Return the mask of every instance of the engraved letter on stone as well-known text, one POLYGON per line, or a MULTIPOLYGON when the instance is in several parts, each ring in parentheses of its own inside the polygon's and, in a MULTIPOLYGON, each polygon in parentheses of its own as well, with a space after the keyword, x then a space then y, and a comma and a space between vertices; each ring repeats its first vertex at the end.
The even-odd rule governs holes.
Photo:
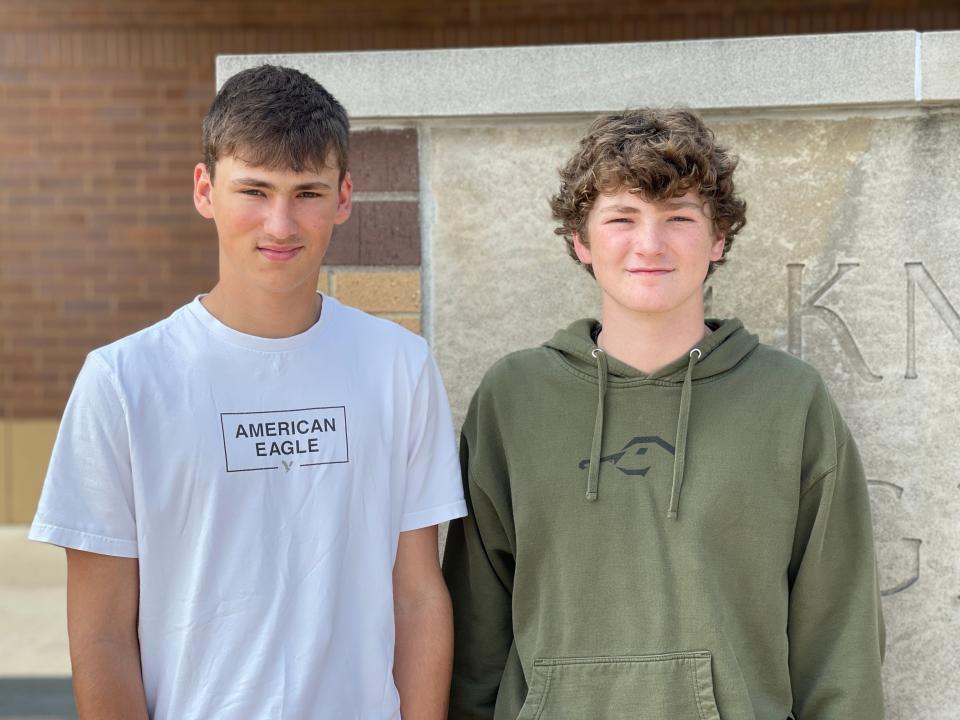
POLYGON ((859 266, 859 263, 838 263, 836 273, 823 285, 804 301, 802 297, 802 281, 805 265, 801 263, 789 263, 788 267, 788 351, 798 357, 802 357, 803 345, 803 330, 802 321, 804 317, 816 317, 831 329, 837 338, 840 347, 858 375, 864 380, 870 382, 879 382, 883 377, 872 372, 864 359, 859 347, 846 323, 838 313, 822 305, 817 304, 818 300, 835 285, 846 274, 859 266))
MULTIPOLYGON (((900 593, 912 586, 918 581, 920 573, 920 548, 922 544, 922 540, 918 538, 900 538, 901 542, 910 548, 909 554, 910 558, 910 569, 894 585, 881 589, 881 596, 888 596, 900 593)), ((868 480, 868 485, 871 490, 875 489, 889 491, 898 501, 903 493, 903 488, 893 483, 881 481, 868 480)))
POLYGON ((960 342, 960 315, 921 262, 909 262, 905 264, 907 279, 907 357, 905 379, 916 379, 916 347, 915 304, 916 289, 918 285, 952 334, 960 342))

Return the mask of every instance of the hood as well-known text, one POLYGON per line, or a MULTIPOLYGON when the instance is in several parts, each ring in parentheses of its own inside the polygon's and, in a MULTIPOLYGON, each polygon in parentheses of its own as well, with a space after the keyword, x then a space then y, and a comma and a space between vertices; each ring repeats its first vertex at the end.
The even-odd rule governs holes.
MULTIPOLYGON (((739 319, 720 320, 707 318, 706 325, 713 331, 695 346, 703 354, 696 362, 692 377, 694 381, 718 375, 734 367, 759 344, 757 336, 748 332, 739 319)), ((600 327, 599 321, 587 318, 575 321, 566 328, 559 330, 544 346, 560 352, 568 362, 587 374, 597 377, 597 362, 593 351, 598 349, 592 337, 600 327)), ((608 382, 614 383, 621 381, 633 382, 645 380, 682 383, 688 366, 688 355, 684 356, 649 374, 643 372, 607 355, 608 382)))
POLYGON ((560 353, 564 360, 585 374, 597 378, 598 397, 585 496, 588 501, 595 501, 599 495, 599 473, 604 424, 605 395, 608 386, 648 384, 681 386, 672 485, 667 517, 678 520, 687 442, 687 431, 693 399, 693 389, 697 381, 713 377, 733 368, 758 346, 757 336, 747 332, 738 319, 722 320, 709 319, 705 322, 712 332, 704 338, 685 355, 650 374, 646 374, 608 355, 592 340, 600 325, 596 320, 582 319, 559 331, 544 346, 560 353))

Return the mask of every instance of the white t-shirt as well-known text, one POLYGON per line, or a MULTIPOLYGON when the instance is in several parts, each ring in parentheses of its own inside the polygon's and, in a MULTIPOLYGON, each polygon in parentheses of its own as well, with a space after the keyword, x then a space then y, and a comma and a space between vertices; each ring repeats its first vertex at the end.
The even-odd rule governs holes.
POLYGON ((399 697, 392 678, 394 643, 392 572, 400 532, 433 525, 466 514, 451 418, 444 388, 425 341, 401 328, 324 297, 320 320, 303 334, 279 340, 244 335, 218 322, 197 299, 158 324, 89 354, 64 414, 30 538, 106 555, 140 558, 139 637, 147 705, 154 720, 313 718, 376 720, 399 718, 399 697))

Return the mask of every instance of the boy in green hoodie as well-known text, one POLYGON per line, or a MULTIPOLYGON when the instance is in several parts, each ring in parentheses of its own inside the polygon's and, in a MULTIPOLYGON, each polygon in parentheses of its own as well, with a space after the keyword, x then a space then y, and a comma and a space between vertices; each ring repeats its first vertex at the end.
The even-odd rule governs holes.
POLYGON ((722 263, 745 219, 745 204, 734 192, 735 162, 696 115, 686 111, 640 110, 599 117, 561 173, 561 187, 551 205, 570 254, 595 277, 602 294, 602 319, 576 321, 541 347, 510 354, 490 368, 472 400, 463 429, 461 457, 470 515, 451 524, 443 563, 455 613, 455 661, 450 716, 454 720, 719 720, 877 720, 883 717, 881 671, 884 637, 867 489, 856 445, 817 371, 794 357, 761 344, 736 320, 705 320, 702 289, 706 276, 722 263))

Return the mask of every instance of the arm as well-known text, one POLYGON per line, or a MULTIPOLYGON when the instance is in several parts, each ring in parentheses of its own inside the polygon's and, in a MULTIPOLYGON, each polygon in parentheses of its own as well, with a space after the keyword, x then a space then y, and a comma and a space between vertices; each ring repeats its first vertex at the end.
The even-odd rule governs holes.
POLYGON ((79 717, 101 720, 146 720, 148 716, 141 674, 138 634, 139 579, 137 559, 104 555, 67 549, 68 630, 74 689, 79 717))
POLYGON ((512 533, 508 532, 502 519, 508 516, 509 502, 504 488, 495 498, 487 494, 472 479, 468 432, 467 427, 461 442, 461 462, 469 511, 469 516, 451 521, 444 554, 443 568, 453 601, 455 638, 454 661, 451 695, 450 720, 491 720, 513 640, 512 595, 514 564, 512 533))
POLYGON ((438 558, 438 533, 436 525, 401 533, 393 573, 394 612, 396 633, 394 667, 394 677, 400 697, 402 717, 406 720, 440 720, 446 716, 452 662, 453 644, 452 614, 449 595, 441 574, 438 558))
POLYGON ((858 451, 838 416, 842 431, 837 450, 837 465, 812 478, 802 489, 799 515, 789 576, 791 584, 789 624, 790 672, 794 695, 793 713, 802 720, 878 720, 884 717, 881 666, 885 641, 867 487, 858 451))

